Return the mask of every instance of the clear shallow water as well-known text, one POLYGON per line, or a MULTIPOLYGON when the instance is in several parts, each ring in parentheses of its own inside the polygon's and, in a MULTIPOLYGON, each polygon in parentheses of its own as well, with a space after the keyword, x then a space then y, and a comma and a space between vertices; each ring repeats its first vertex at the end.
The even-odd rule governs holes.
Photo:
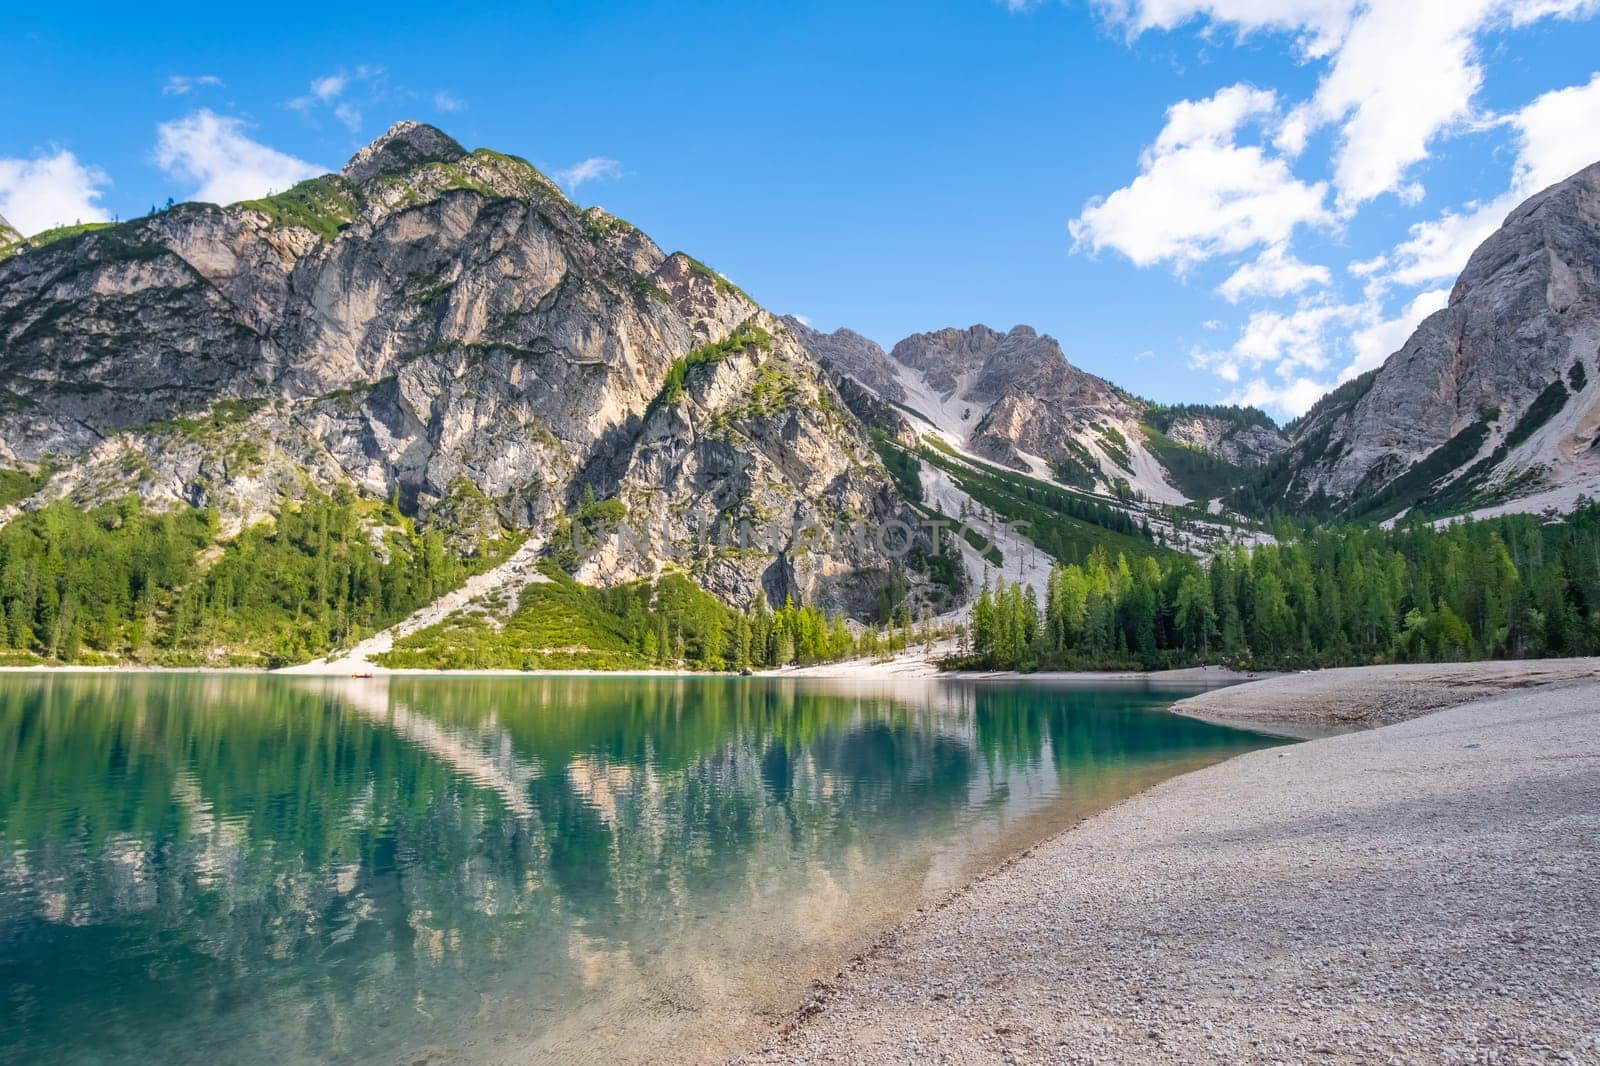
POLYGON ((1003 854, 1164 777, 1273 741, 1163 712, 1180 691, 956 682, 843 683, 733 679, 566 678, 332 680, 185 675, 23 675, 0 678, 0 1062, 463 1062, 595 1058, 644 1061, 723 1054, 796 1006, 805 988, 918 903, 953 889, 1003 854))

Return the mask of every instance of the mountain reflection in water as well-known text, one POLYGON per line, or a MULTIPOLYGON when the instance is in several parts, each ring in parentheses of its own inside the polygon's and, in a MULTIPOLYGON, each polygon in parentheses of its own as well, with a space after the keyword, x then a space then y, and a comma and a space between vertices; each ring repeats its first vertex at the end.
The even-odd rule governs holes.
POLYGON ((0 1060, 9 1061, 378 1061, 431 1053, 445 1061, 691 1057, 723 1051, 796 1002, 806 983, 931 893, 947 891, 1007 849, 1169 774, 1270 741, 1162 712, 1174 694, 1135 689, 915 682, 849 684, 758 679, 617 677, 318 679, 190 674, 17 674, 0 681, 0 1060))

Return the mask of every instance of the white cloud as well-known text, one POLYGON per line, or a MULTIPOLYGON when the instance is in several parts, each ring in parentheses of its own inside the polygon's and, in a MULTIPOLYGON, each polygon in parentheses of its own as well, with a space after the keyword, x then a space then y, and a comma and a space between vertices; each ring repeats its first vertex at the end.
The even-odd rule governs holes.
POLYGON ((1356 277, 1366 278, 1375 274, 1386 266, 1388 262, 1388 257, 1382 253, 1368 259, 1351 261, 1347 266, 1347 270, 1356 277))
MULTIPOLYGON (((1231 347, 1217 350, 1197 350, 1191 354, 1191 364, 1209 370, 1228 383, 1246 382, 1229 396, 1229 402, 1246 403, 1291 415, 1301 414, 1333 384, 1329 372, 1352 359, 1354 337, 1380 320, 1379 306, 1372 303, 1338 303, 1320 299, 1305 299, 1289 310, 1265 309, 1252 313, 1231 347)), ((1382 343, 1380 334, 1373 334, 1372 343, 1382 343)))
POLYGON ((1336 328, 1347 326, 1359 318, 1361 310, 1358 306, 1341 304, 1303 303, 1289 314, 1274 310, 1253 312, 1230 353, 1239 361, 1254 367, 1271 364, 1281 376, 1298 367, 1321 371, 1328 368, 1333 359, 1335 342, 1329 333, 1336 328))
POLYGON ((204 108, 187 117, 159 125, 155 161, 174 178, 194 183, 193 200, 226 204, 285 190, 300 181, 326 173, 325 169, 258 143, 245 135, 243 122, 236 118, 217 115, 204 108))
POLYGON ((1338 131, 1333 163, 1336 203, 1345 214, 1390 191, 1413 203, 1421 199, 1422 187, 1409 172, 1427 158, 1437 138, 1481 124, 1473 103, 1484 80, 1478 39, 1497 26, 1527 24, 1550 17, 1577 18, 1600 12, 1600 0, 1104 0, 1100 11, 1134 35, 1200 21, 1209 28, 1232 27, 1241 35, 1277 31, 1295 36, 1302 60, 1328 63, 1311 98, 1294 108, 1278 130, 1278 149, 1292 156, 1302 151, 1315 130, 1333 125, 1338 131))
POLYGON ((309 84, 307 93, 288 102, 289 108, 308 115, 320 109, 327 109, 340 122, 353 132, 360 130, 363 117, 362 105, 350 98, 350 91, 364 86, 366 103, 381 99, 381 80, 385 72, 383 67, 361 65, 356 68, 353 74, 342 71, 314 78, 309 84))
POLYGON ((1440 288, 1418 294, 1395 317, 1385 318, 1380 302, 1337 303, 1306 299, 1290 310, 1266 309, 1253 313, 1233 344, 1227 349, 1193 352, 1191 363, 1212 371, 1225 381, 1247 383, 1230 397, 1230 402, 1250 403, 1293 415, 1300 414, 1335 382, 1322 379, 1337 367, 1336 380, 1343 381, 1379 365, 1400 348, 1422 320, 1445 305, 1449 290, 1440 288))
POLYGON ((1546 93, 1502 121, 1515 130, 1517 150, 1510 187, 1502 194, 1484 203, 1471 203, 1410 227, 1408 238, 1398 245, 1388 258, 1392 269, 1380 279, 1382 283, 1410 287, 1457 276, 1474 250, 1502 224, 1506 216, 1526 198, 1600 159, 1600 74, 1595 74, 1588 83, 1546 93))
POLYGON ((1235 84, 1204 100, 1182 101, 1169 108, 1165 126, 1141 161, 1141 174, 1128 186, 1089 202, 1069 227, 1077 249, 1114 249, 1142 267, 1168 261, 1181 269, 1213 256, 1241 252, 1260 245, 1284 244, 1298 225, 1326 223, 1325 185, 1303 183, 1294 177, 1285 161, 1260 146, 1235 143, 1239 128, 1270 116, 1275 106, 1274 94, 1235 84))
POLYGON ((1109 20, 1122 24, 1134 36, 1150 30, 1171 30, 1191 21, 1202 20, 1215 24, 1233 24, 1243 33, 1254 31, 1277 31, 1297 34, 1299 50, 1308 58, 1326 55, 1344 37, 1357 0, 1100 0, 1097 6, 1109 20))
POLYGON ((1197 350, 1190 356, 1193 365, 1211 370, 1229 382, 1239 381, 1246 372, 1256 373, 1269 368, 1285 379, 1304 371, 1320 372, 1328 369, 1338 351, 1337 331, 1359 320, 1363 312, 1362 306, 1302 300, 1299 306, 1287 312, 1274 309, 1254 311, 1230 348, 1218 350, 1197 350))
POLYGON ((1573 19, 1588 17, 1600 12, 1600 0, 1518 0, 1511 8, 1511 25, 1521 26, 1550 17, 1573 19))
POLYGON ((323 76, 313 80, 310 85, 310 93, 313 98, 324 103, 330 102, 342 94, 348 83, 348 75, 340 74, 323 76))
POLYGON ((24 235, 32 235, 57 226, 109 219, 109 213, 98 203, 104 186, 110 184, 110 178, 101 169, 80 163, 71 151, 58 150, 52 154, 28 159, 0 159, 0 214, 24 235))
POLYGON ((1277 109, 1277 95, 1269 90, 1260 90, 1243 82, 1220 90, 1211 97, 1200 100, 1183 100, 1169 107, 1166 114, 1166 122, 1155 143, 1145 154, 1145 161, 1195 144, 1228 142, 1247 121, 1273 115, 1277 109))
POLYGON ((611 180, 620 177, 622 173, 621 164, 616 160, 604 157, 589 157, 570 167, 555 170, 553 174, 557 181, 572 191, 584 184, 598 180, 611 180))
POLYGON ((198 88, 211 87, 220 87, 224 84, 221 78, 214 75, 187 76, 181 75, 171 75, 162 89, 162 95, 185 95, 198 88))
POLYGON ((1380 364, 1403 344, 1421 320, 1446 304, 1451 283, 1474 251, 1526 197, 1600 159, 1600 73, 1501 116, 1484 112, 1480 93, 1488 66, 1500 60, 1484 43, 1493 32, 1550 19, 1600 15, 1600 0, 1097 0, 1096 9, 1131 35, 1189 27, 1203 36, 1279 34, 1292 39, 1297 60, 1315 70, 1315 88, 1297 103, 1263 88, 1235 85, 1207 101, 1183 101, 1169 109, 1166 128, 1141 158, 1134 182, 1089 205, 1071 227, 1078 247, 1113 247, 1141 265, 1170 262, 1181 269, 1209 257, 1253 251, 1216 289, 1225 300, 1302 296, 1294 305, 1254 312, 1231 346, 1206 345, 1191 360, 1239 386, 1236 398, 1292 412, 1304 409, 1333 375, 1344 380, 1380 364), (1414 224, 1389 251, 1348 261, 1341 283, 1364 286, 1360 298, 1340 303, 1332 271, 1297 258, 1291 245, 1300 224, 1338 230, 1373 200, 1392 194, 1401 208, 1424 203, 1423 168, 1442 140, 1467 132, 1508 139, 1516 157, 1506 191, 1440 211, 1414 224), (1237 197, 1245 209, 1217 234, 1203 224, 1230 201, 1215 192, 1219 161, 1248 151, 1257 177, 1270 171, 1275 185, 1244 185, 1237 197), (1289 181, 1319 194, 1296 219, 1283 202, 1256 197, 1289 181), (1327 184, 1296 182, 1290 168, 1323 166, 1323 159, 1305 160, 1308 149, 1326 144, 1327 184))
POLYGON ((1384 193, 1409 188, 1408 169, 1427 157, 1429 142, 1447 128, 1467 122, 1483 76, 1475 57, 1474 35, 1483 28, 1498 0, 1377 0, 1358 12, 1334 56, 1329 70, 1299 115, 1311 129, 1335 123, 1341 128, 1334 158, 1334 179, 1340 207, 1347 211, 1384 193))
POLYGON ((1600 73, 1595 73, 1587 84, 1569 87, 1544 94, 1518 112, 1511 120, 1519 135, 1520 146, 1514 176, 1514 188, 1529 195, 1564 179, 1600 159, 1600 73))
POLYGON ((1411 225, 1407 239, 1396 246, 1388 258, 1392 268, 1389 272, 1374 279, 1380 292, 1383 285, 1394 284, 1409 287, 1456 276, 1465 264, 1472 251, 1493 233, 1521 197, 1514 193, 1507 193, 1485 204, 1471 204, 1463 212, 1447 211, 1436 219, 1411 225))
POLYGON ((440 90, 434 94, 433 100, 436 110, 442 113, 456 113, 466 110, 466 104, 460 99, 446 90, 440 90))
POLYGON ((1340 374, 1340 380, 1347 380, 1380 365, 1402 347, 1411 334, 1425 318, 1446 306, 1449 294, 1449 288, 1427 290, 1413 298, 1399 315, 1393 318, 1374 321, 1351 333, 1351 345, 1354 351, 1354 358, 1340 374))
POLYGON ((1247 296, 1288 296, 1312 287, 1326 287, 1332 283, 1332 275, 1328 267, 1306 263, 1297 258, 1283 243, 1267 247, 1254 261, 1242 265, 1218 287, 1218 293, 1233 304, 1247 296))
POLYGON ((1324 394, 1328 391, 1329 385, 1300 375, 1275 386, 1262 378, 1251 379, 1243 388, 1236 390, 1228 396, 1228 403, 1256 407, 1295 416, 1303 415, 1324 394))

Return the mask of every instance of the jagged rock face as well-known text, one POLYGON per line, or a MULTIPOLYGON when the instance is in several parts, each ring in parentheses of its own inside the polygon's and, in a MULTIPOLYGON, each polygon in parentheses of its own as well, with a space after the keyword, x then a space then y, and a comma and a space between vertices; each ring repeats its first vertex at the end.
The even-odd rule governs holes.
POLYGON ((679 401, 653 405, 631 446, 607 464, 607 481, 627 508, 629 533, 613 536, 580 576, 607 582, 648 574, 652 559, 671 558, 690 568, 710 591, 732 602, 750 602, 759 590, 772 602, 821 602, 861 616, 871 611, 890 566, 904 565, 895 531, 915 526, 915 517, 880 479, 861 476, 877 465, 870 442, 821 367, 780 322, 762 314, 756 323, 770 331, 770 343, 752 345, 716 363, 691 370, 679 401), (651 534, 656 546, 646 553, 619 551, 627 535, 651 534), (707 545, 740 545, 737 551, 706 550, 707 545))
MULTIPOLYGON (((736 599, 758 583, 832 606, 865 604, 888 571, 889 560, 820 547, 811 562, 798 562, 792 550, 803 526, 841 507, 883 521, 901 511, 857 421, 843 408, 719 423, 660 409, 659 397, 673 363, 761 313, 739 289, 682 254, 667 255, 636 228, 595 209, 580 213, 548 179, 522 160, 481 149, 470 153, 433 127, 402 122, 333 174, 271 199, 222 207, 194 204, 0 260, 0 450, 13 462, 58 461, 54 493, 127 491, 218 506, 234 526, 268 512, 299 482, 352 485, 376 496, 395 492, 424 518, 464 480, 492 501, 507 523, 538 527, 570 507, 585 482, 666 508, 659 532, 677 538, 717 508, 754 510, 767 541, 790 549, 740 557, 737 579, 711 559, 699 561, 709 586, 736 599), (740 472, 740 479, 706 493, 718 463, 740 472), (664 449, 679 457, 669 466, 644 460, 664 449)), ((830 392, 811 356, 774 320, 764 319, 777 339, 764 360, 781 360, 803 396, 830 392)), ((596 571, 622 577, 648 572, 663 560, 618 556, 596 571)))
POLYGON ((1340 501, 1367 497, 1462 434, 1455 447, 1425 470, 1435 492, 1474 467, 1475 499, 1526 495, 1560 487, 1593 492, 1600 484, 1600 454, 1593 449, 1600 422, 1596 359, 1600 343, 1600 164, 1530 198, 1474 253, 1452 291, 1447 308, 1431 315, 1379 370, 1324 398, 1294 429, 1292 493, 1303 499, 1318 493, 1340 501), (1536 400, 1559 381, 1569 396, 1535 429, 1538 413, 1523 422, 1536 400))
POLYGON ((1172 420, 1165 431, 1167 436, 1179 443, 1211 452, 1237 466, 1260 466, 1289 447, 1289 441, 1281 432, 1261 425, 1246 424, 1220 417, 1182 416, 1172 420))
MULTIPOLYGON (((974 327, 953 349, 982 357, 963 396, 980 402, 991 401, 993 405, 974 431, 974 442, 980 452, 1002 460, 1019 450, 1051 459, 1061 458, 1065 439, 1083 431, 1087 424, 1098 421, 1136 422, 1139 411, 1105 380, 1070 365, 1055 338, 1037 333, 1028 326, 1017 326, 1004 336, 983 327, 974 327)), ((919 350, 896 355, 912 365, 927 361, 934 353, 922 345, 919 350)), ((895 350, 897 354, 911 345, 903 341, 895 350)))
POLYGON ((1157 502, 1180 502, 1184 497, 1166 480, 1157 461, 1144 447, 1140 419, 1143 408, 1104 380, 1070 364, 1055 339, 1022 325, 1003 334, 981 324, 965 329, 946 329, 911 336, 896 344, 889 357, 918 376, 932 390, 952 430, 960 430, 966 446, 975 453, 998 462, 1044 474, 1067 467, 1081 468, 1104 488, 1125 480, 1157 502))
POLYGON ((906 392, 897 377, 896 368, 879 344, 847 328, 841 328, 829 333, 823 333, 810 327, 795 317, 785 315, 781 320, 804 346, 828 368, 861 384, 885 401, 904 402, 906 392))
POLYGON ((23 239, 23 235, 6 220, 4 216, 0 216, 0 247, 19 242, 23 239))
POLYGON ((353 184, 361 185, 382 174, 401 173, 428 162, 455 162, 468 154, 459 143, 437 129, 412 121, 401 121, 372 143, 358 151, 341 170, 341 176, 353 184))

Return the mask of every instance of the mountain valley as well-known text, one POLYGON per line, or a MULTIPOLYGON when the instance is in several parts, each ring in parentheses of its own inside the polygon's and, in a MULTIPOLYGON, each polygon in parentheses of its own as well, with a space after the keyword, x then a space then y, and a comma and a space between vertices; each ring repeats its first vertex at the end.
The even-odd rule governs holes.
POLYGON ((129 222, 23 236, 0 223, 0 440, 0 572, 9 646, 17 659, 287 664, 367 642, 398 662, 427 666, 453 642, 478 650, 452 665, 748 665, 858 651, 885 626, 902 644, 961 625, 981 588, 1018 581, 1046 602, 1056 564, 1207 556, 1282 538, 1273 521, 1438 519, 1469 512, 1572 511, 1599 491, 1600 165, 1524 203, 1473 257, 1449 300, 1380 368, 1343 385, 1286 428, 1248 407, 1153 404, 1071 364, 1057 341, 1026 326, 938 328, 884 347, 845 328, 827 334, 764 310, 730 280, 598 208, 582 209, 526 161, 486 149, 468 151, 434 127, 402 122, 332 173, 263 199, 223 206, 185 203, 129 222))

